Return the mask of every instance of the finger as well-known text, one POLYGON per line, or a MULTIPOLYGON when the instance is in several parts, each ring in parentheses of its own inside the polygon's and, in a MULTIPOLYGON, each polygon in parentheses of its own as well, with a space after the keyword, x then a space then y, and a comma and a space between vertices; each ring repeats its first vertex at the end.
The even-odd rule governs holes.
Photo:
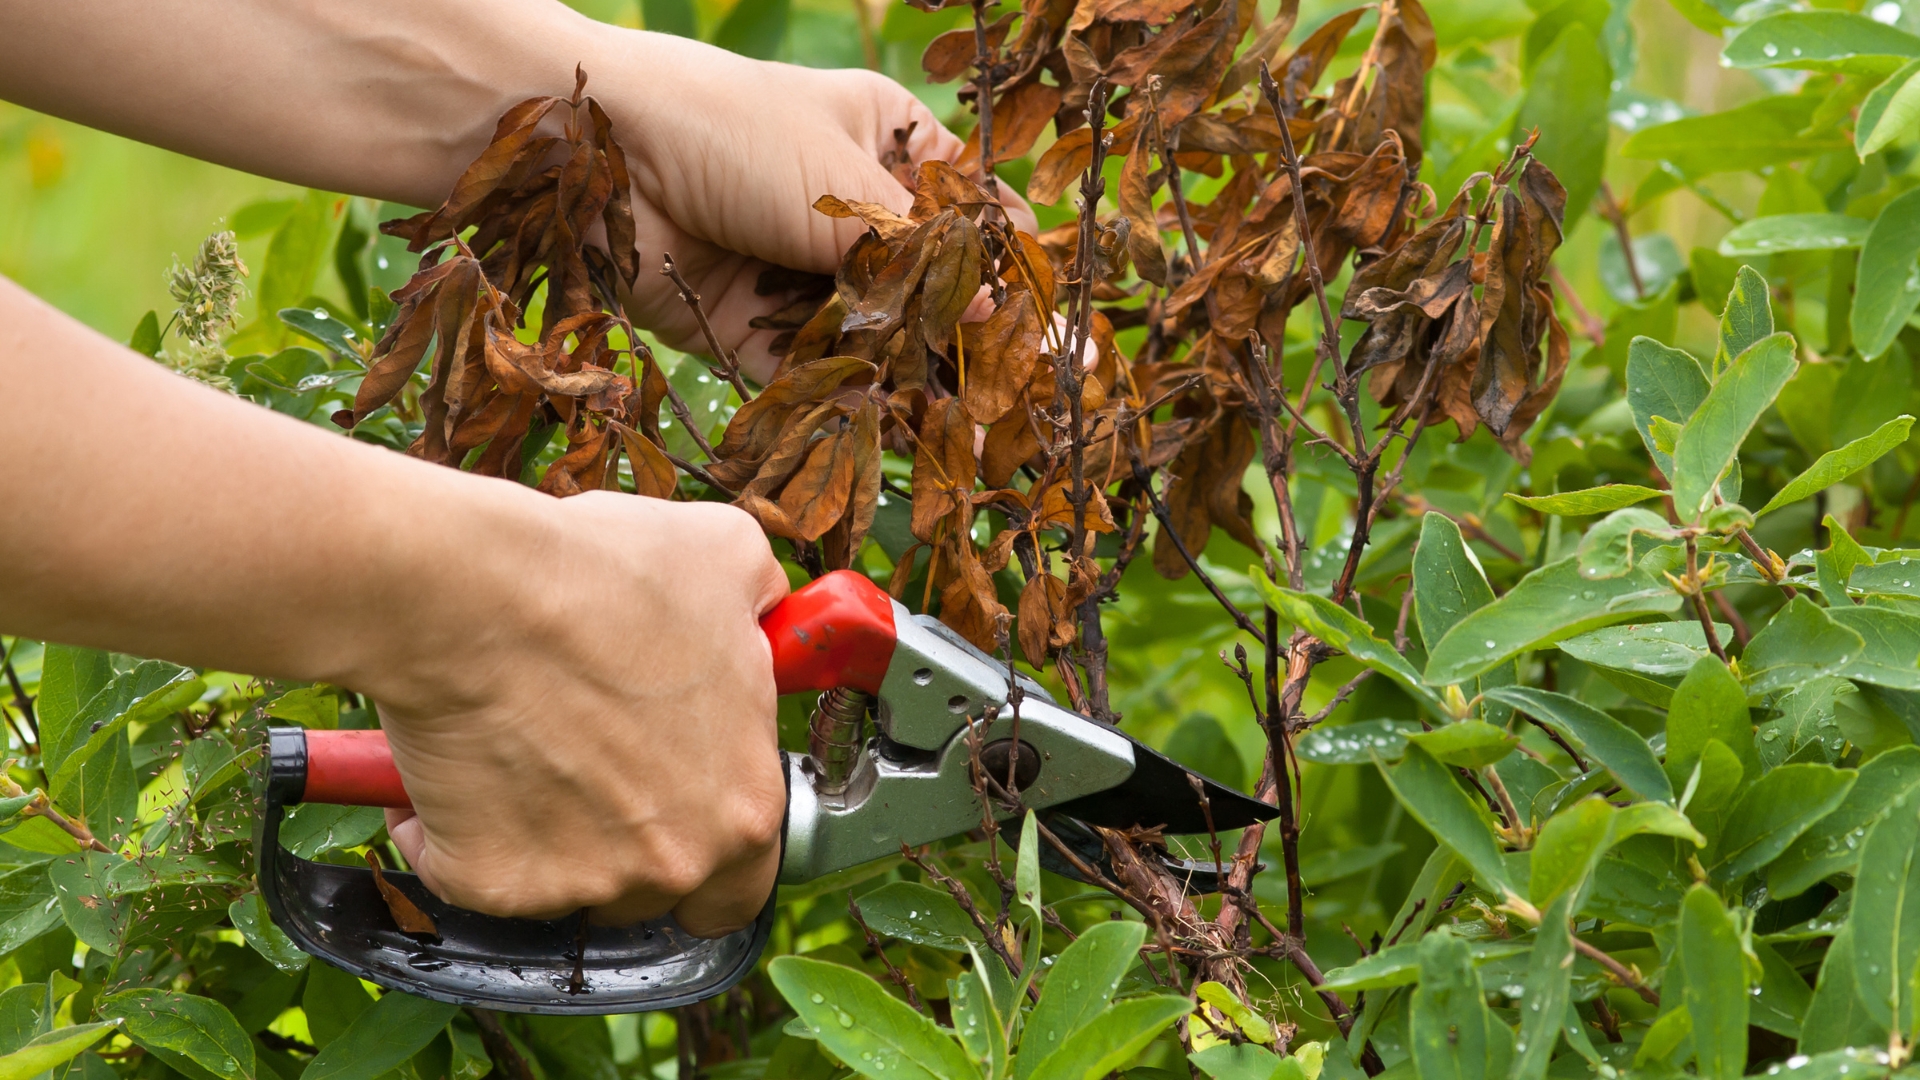
POLYGON ((389 808, 384 811, 389 837, 411 870, 432 893, 445 899, 443 885, 429 864, 433 861, 427 852, 425 826, 411 810, 389 808))
POLYGON ((777 842, 744 861, 725 868, 683 899, 672 911, 676 920, 690 935, 703 938, 724 936, 752 924, 772 894, 778 876, 780 849, 777 842))

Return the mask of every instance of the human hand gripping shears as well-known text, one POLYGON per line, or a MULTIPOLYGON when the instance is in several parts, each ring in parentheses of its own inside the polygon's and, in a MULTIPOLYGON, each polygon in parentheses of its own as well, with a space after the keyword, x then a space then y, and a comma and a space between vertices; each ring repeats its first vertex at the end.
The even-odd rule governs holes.
MULTIPOLYGON (((821 691, 806 755, 786 755, 788 799, 780 882, 803 882, 977 828, 983 813, 973 771, 975 745, 984 771, 997 778, 1013 773, 1020 808, 1038 811, 1070 859, 1048 844, 1039 854, 1049 870, 1086 880, 1076 863, 1108 873, 1103 844, 1090 826, 1196 834, 1244 827, 1274 817, 1275 809, 1186 769, 1117 729, 1063 708, 1037 683, 976 649, 931 617, 913 615, 859 573, 838 570, 793 593, 763 617, 780 694, 821 691)), ((264 807, 256 839, 259 884, 275 923, 303 950, 377 984, 434 999, 509 1011, 568 1014, 629 1012, 673 1007, 720 994, 751 971, 772 930, 773 897, 752 926, 717 940, 692 938, 667 918, 629 927, 588 926, 581 918, 546 921, 487 916, 444 904, 410 874, 388 872, 383 877, 434 920, 434 934, 400 930, 371 869, 307 861, 281 849, 278 835, 286 807, 302 803, 389 807, 411 806, 382 732, 270 728, 264 807)), ((1222 867, 1166 857, 1164 862, 1197 893, 1215 890, 1222 867)))

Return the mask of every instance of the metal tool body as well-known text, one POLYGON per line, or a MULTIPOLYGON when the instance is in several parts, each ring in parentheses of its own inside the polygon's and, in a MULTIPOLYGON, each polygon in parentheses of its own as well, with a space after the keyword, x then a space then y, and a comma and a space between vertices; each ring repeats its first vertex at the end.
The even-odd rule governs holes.
MULTIPOLYGON (((1017 773, 1019 806, 1045 812, 1082 854, 1098 855, 1089 825, 1196 833, 1237 828, 1272 817, 1272 808, 1188 771, 1116 729, 1060 707, 1039 684, 1021 675, 1013 696, 1006 666, 978 651, 934 619, 913 615, 862 577, 843 570, 796 592, 764 618, 781 693, 818 690, 840 695, 831 724, 834 761, 787 755, 788 805, 780 881, 799 883, 976 828, 983 814, 972 770, 975 755, 1017 773), (859 721, 870 707, 874 733, 866 738, 859 721)), ((303 949, 376 983, 441 1000, 525 1012, 606 1013, 673 1007, 720 993, 751 971, 771 928, 772 898, 753 927, 721 939, 692 939, 666 918, 634 927, 589 927, 580 918, 548 922, 487 917, 443 904, 410 874, 385 874, 439 924, 433 938, 398 931, 368 869, 307 862, 281 849, 277 836, 285 808, 301 801, 380 806, 409 806, 382 733, 275 728, 272 733, 258 848, 260 886, 276 923, 303 949)), ((1211 888, 1220 868, 1167 859, 1200 892, 1211 888)), ((1048 868, 1078 876, 1067 860, 1043 849, 1048 868)))

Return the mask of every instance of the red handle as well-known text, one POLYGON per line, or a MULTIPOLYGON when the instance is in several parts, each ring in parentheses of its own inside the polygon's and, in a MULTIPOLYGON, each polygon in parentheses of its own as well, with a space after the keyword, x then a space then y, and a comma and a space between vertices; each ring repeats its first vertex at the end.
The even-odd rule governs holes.
MULTIPOLYGON (((830 573, 791 594, 762 617, 760 624, 770 643, 778 693, 785 694, 843 686, 875 693, 882 683, 896 643, 891 600, 885 592, 859 573, 843 570, 830 573)), ((377 730, 310 730, 305 732, 306 780, 302 801, 340 805, 410 808, 411 803, 392 758, 385 733, 377 730)))

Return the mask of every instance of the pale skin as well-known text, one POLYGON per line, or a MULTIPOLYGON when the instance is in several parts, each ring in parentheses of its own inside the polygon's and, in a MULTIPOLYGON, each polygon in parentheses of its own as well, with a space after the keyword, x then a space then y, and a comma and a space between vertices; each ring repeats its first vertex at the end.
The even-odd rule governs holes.
MULTIPOLYGON (((757 618, 787 593, 787 580, 752 519, 731 507, 594 493, 565 500, 415 461, 281 416, 173 375, 0 280, 0 597, 0 632, 263 675, 344 685, 375 699, 418 816, 390 815, 394 843, 444 900, 489 914, 554 916, 586 906, 604 923, 673 915, 694 934, 722 934, 752 922, 775 879, 785 791, 775 751, 774 675, 757 618)), ((913 159, 957 157, 962 144, 904 89, 875 73, 816 71, 744 59, 690 41, 596 24, 549 0, 90 0, 86 3, 0 2, 0 98, 222 164, 309 186, 436 206, 509 106, 529 96, 569 92, 575 63, 584 65, 634 168, 641 273, 628 312, 671 344, 694 344, 698 330, 655 266, 668 251, 704 297, 719 334, 758 378, 772 371, 768 333, 747 325, 780 301, 754 295, 755 279, 769 264, 829 273, 862 227, 808 210, 821 193, 906 209, 912 199, 879 162, 908 125, 913 159)))

